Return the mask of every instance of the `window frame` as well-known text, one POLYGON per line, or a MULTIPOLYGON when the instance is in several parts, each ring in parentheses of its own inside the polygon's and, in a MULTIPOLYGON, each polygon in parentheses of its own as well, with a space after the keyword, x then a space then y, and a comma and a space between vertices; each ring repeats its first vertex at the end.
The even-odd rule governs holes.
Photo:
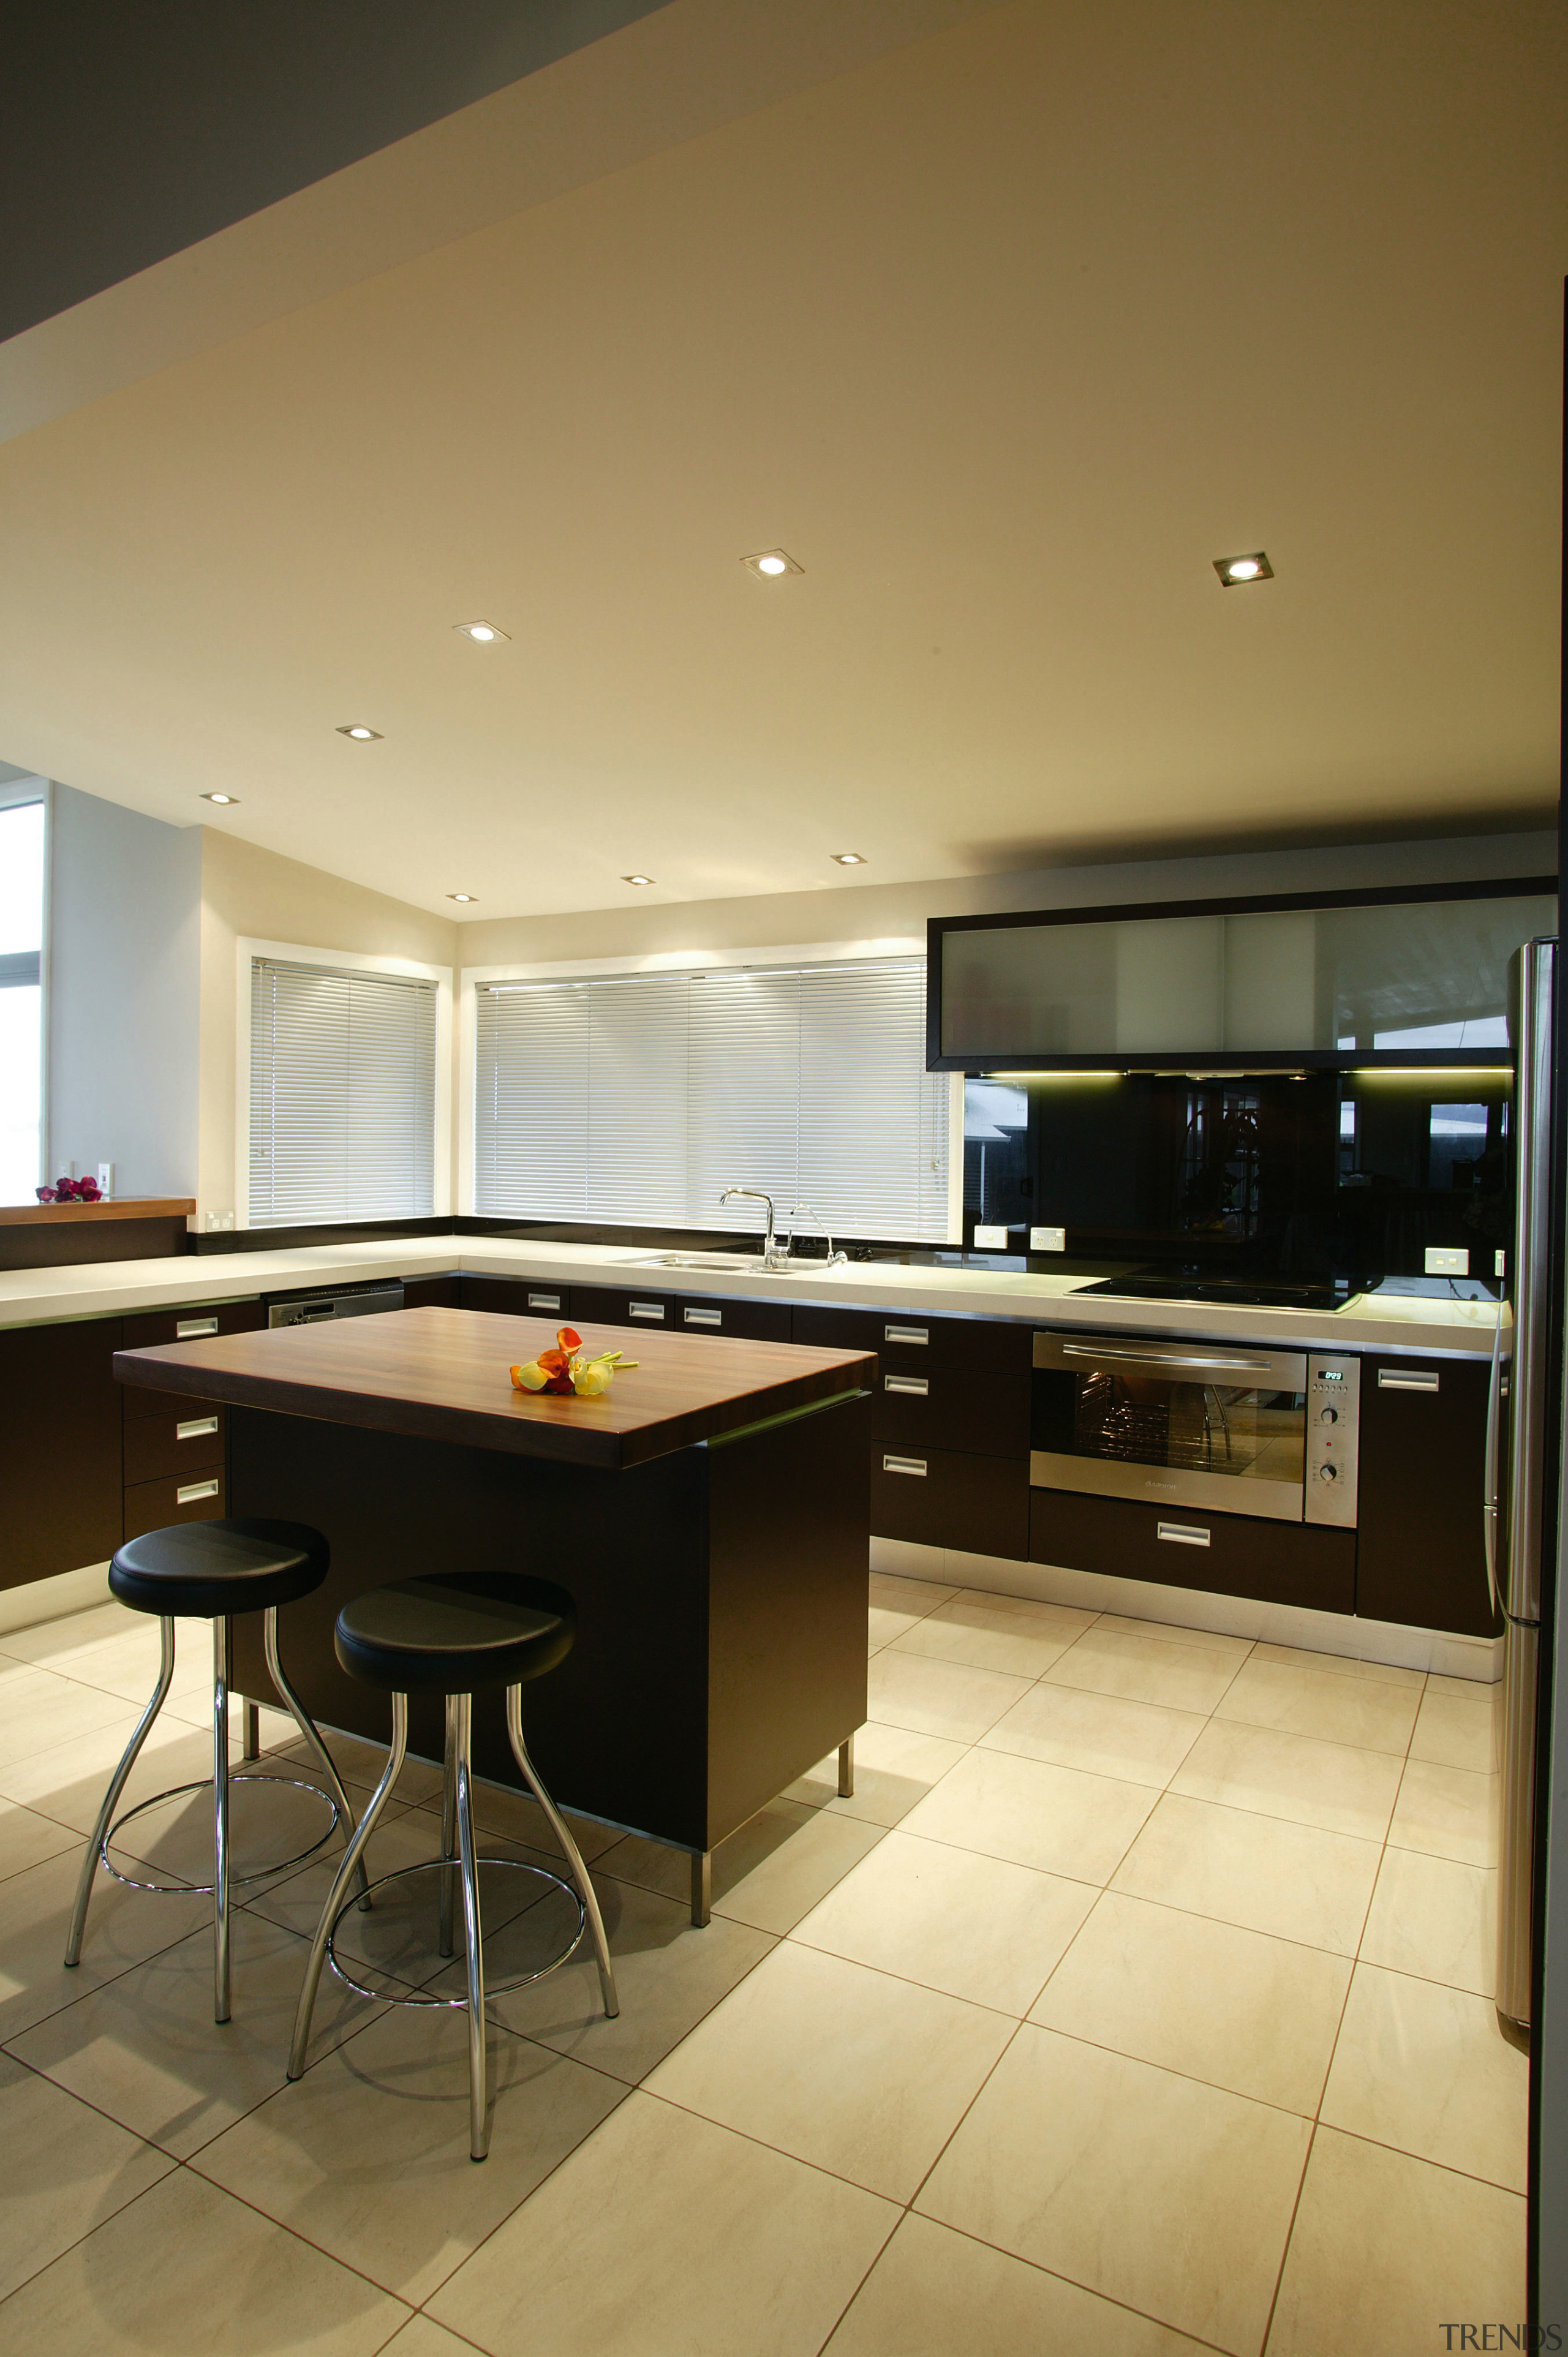
POLYGON ((30 773, 0 781, 0 810, 40 804, 43 812, 42 902, 40 915, 38 1060, 38 1154, 34 1187, 52 1182, 48 1175, 52 1168, 50 1063, 50 947, 51 936, 53 823, 51 781, 40 773, 30 773))
MULTIPOLYGON (((250 1144, 252 1104, 252 972, 254 960, 276 960, 332 972, 379 974, 431 982, 436 985, 435 1031, 435 1082, 432 1142, 433 1158, 432 1218, 449 1218, 452 1214, 453 969, 415 961, 251 937, 239 937, 236 943, 236 1063, 234 1162, 235 1229, 251 1229, 250 1144)), ((346 1219, 330 1222, 335 1225, 378 1225, 381 1222, 346 1219)), ((255 1232, 286 1235, 288 1229, 271 1227, 255 1232)))
MULTIPOLYGON (((456 1036, 458 1100, 463 1109, 456 1143, 456 1201, 460 1217, 486 1216, 476 1212, 475 1134, 478 1106, 477 1003, 479 985, 502 982, 589 980, 624 975, 692 973, 740 968, 778 969, 855 963, 879 959, 926 957, 928 945, 922 934, 907 936, 703 950, 700 948, 631 955, 547 961, 523 961, 461 967, 458 976, 456 1036)), ((961 1244, 963 1238, 963 1074, 949 1072, 947 1245, 961 1244)))

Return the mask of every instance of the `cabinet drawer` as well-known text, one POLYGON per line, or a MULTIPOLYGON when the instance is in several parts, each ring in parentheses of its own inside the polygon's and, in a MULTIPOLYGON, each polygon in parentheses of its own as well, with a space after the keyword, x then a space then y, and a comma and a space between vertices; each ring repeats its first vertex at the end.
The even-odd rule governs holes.
MULTIPOLYGON (((541 1314, 529 1308, 528 1287, 524 1280, 503 1277, 478 1276, 464 1274, 459 1280, 458 1305, 466 1310, 520 1317, 541 1314)), ((541 1286, 534 1288, 541 1297, 547 1294, 553 1301, 564 1302, 564 1287, 541 1286)))
POLYGON ((797 1343, 875 1352, 887 1368, 918 1372, 938 1362, 953 1363, 961 1360, 966 1365, 993 1372, 1028 1370, 1032 1363, 1032 1328, 1009 1321, 928 1317, 918 1312, 850 1310, 801 1305, 794 1312, 793 1339, 797 1343))
POLYGON ((120 1544, 123 1481, 120 1388, 112 1372, 113 1354, 120 1345, 122 1321, 118 1318, 6 1329, 0 1333, 0 1588, 34 1581, 102 1561, 120 1544))
POLYGON ((791 1340, 792 1308, 789 1303, 762 1299, 677 1296, 671 1303, 673 1330, 690 1333, 714 1333, 736 1338, 787 1343, 791 1340))
POLYGON ((461 1305, 462 1277, 455 1272, 434 1276, 404 1280, 404 1307, 410 1308, 424 1307, 456 1308, 461 1305))
POLYGON ((1350 1613, 1356 1601, 1356 1533, 1345 1531, 1035 1488, 1029 1506, 1029 1556, 1034 1561, 1173 1587, 1350 1613))
POLYGON ((1366 1358, 1362 1364, 1359 1449, 1357 1610, 1367 1618, 1479 1636, 1497 1634, 1486 1575, 1482 1513, 1488 1368, 1478 1361, 1366 1358))
MULTIPOLYGON (((158 1347, 182 1340, 258 1330, 265 1328, 265 1314, 259 1300, 228 1303, 209 1308, 199 1304, 124 1319, 122 1348, 128 1350, 158 1347)), ((124 1410, 127 1421, 160 1415, 167 1402, 168 1395, 129 1384, 123 1386, 124 1410)))
POLYGON ((124 1445, 124 1481, 127 1487, 174 1475, 182 1483, 193 1471, 206 1473, 223 1463, 227 1413, 220 1405, 179 1395, 149 1394, 160 1410, 126 1422, 124 1445))
POLYGON ((893 1448, 875 1444, 871 1452, 871 1530, 877 1535, 1022 1560, 1027 1544, 1029 1491, 1026 1462, 987 1458, 944 1450, 893 1448))
POLYGON ((570 1290, 570 1312, 573 1324, 628 1326, 666 1332, 680 1331, 675 1298, 654 1289, 573 1285, 570 1290))
POLYGON ((124 1495, 124 1537, 128 1540, 148 1531, 182 1523, 220 1518, 225 1512, 226 1482, 221 1469, 209 1469, 184 1475, 140 1482, 125 1489, 124 1495))
POLYGON ((990 1374, 937 1362, 918 1372, 881 1362, 875 1393, 873 1432, 880 1447, 922 1451, 935 1446, 967 1455, 1022 1460, 1028 1457, 1030 1441, 1030 1376, 1020 1370, 990 1374))

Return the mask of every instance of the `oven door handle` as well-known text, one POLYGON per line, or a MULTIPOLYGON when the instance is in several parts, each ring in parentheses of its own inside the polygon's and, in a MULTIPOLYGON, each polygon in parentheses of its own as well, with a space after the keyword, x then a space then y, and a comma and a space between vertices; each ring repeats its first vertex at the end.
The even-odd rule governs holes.
POLYGON ((1092 1360, 1101 1365, 1127 1361, 1159 1367, 1183 1368, 1210 1371, 1231 1371, 1269 1373, 1273 1371, 1269 1361, 1230 1358, 1201 1357, 1126 1348, 1120 1345, 1105 1348, 1065 1342, 1059 1345, 1061 1356, 1092 1360))

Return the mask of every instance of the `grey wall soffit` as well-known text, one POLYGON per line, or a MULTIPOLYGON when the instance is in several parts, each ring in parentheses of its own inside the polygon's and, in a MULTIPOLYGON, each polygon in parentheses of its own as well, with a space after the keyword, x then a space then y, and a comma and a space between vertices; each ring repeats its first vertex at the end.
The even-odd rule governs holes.
MULTIPOLYGON (((28 122, 28 89, 50 90, 44 55, 76 39, 75 57, 94 53, 113 12, 79 0, 37 15, 48 30, 7 80, 15 122, 0 136, 0 239, 7 256, 0 324, 0 436, 3 440, 403 263, 994 8, 1001 0, 476 0, 432 10, 424 0, 352 0, 314 14, 301 0, 202 16, 207 30, 253 43, 274 17, 298 27, 299 90, 278 90, 269 73, 266 102, 240 97, 188 153, 179 127, 188 87, 140 119, 140 81, 117 82, 113 55, 97 67, 83 123, 109 114, 105 162, 77 168, 44 140, 44 124, 63 129, 56 97, 28 122), (333 18, 331 43, 304 38, 321 13, 333 18), (346 53, 337 28, 345 21, 360 27, 360 45, 346 53), (224 142, 263 153, 228 162, 224 142), (163 140, 162 156, 149 170, 148 141, 163 140), (401 27, 397 43, 367 27, 401 27)), ((161 14, 177 26, 199 12, 183 5, 161 14)), ((149 12, 123 12, 140 38, 149 12)))

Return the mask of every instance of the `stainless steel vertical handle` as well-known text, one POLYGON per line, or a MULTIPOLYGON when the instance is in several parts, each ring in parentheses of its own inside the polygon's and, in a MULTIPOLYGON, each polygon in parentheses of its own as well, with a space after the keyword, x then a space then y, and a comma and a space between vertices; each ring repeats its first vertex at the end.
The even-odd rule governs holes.
POLYGON ((1499 1294, 1490 1364, 1485 1442, 1483 1501, 1482 1506, 1484 1550, 1491 1608, 1494 1619, 1501 1609, 1497 1575, 1497 1554, 1501 1372, 1501 1343, 1503 1303, 1499 1294))
POLYGON ((1534 1624, 1540 1617, 1544 1474, 1544 1423, 1551 1195, 1551 1098, 1555 942, 1534 939, 1520 951, 1520 981, 1515 1058, 1516 1217, 1512 1255, 1514 1339, 1509 1398, 1509 1509, 1504 1608, 1512 1620, 1534 1624))

